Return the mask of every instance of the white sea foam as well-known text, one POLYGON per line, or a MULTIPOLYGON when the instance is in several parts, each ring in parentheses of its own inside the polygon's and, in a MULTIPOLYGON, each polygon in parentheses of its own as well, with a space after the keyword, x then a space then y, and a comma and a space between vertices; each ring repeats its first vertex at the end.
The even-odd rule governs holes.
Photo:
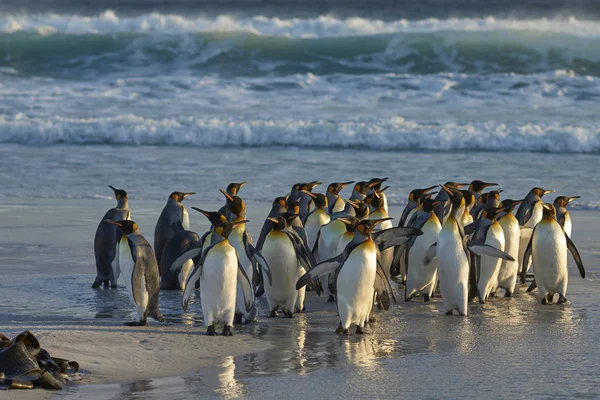
POLYGON ((573 17, 556 19, 546 18, 522 20, 488 18, 452 18, 444 20, 432 18, 414 21, 404 20, 388 21, 359 18, 338 19, 332 16, 323 16, 307 19, 285 19, 257 16, 250 18, 235 18, 226 14, 214 18, 200 17, 189 17, 178 15, 153 13, 135 17, 118 16, 115 12, 108 10, 95 17, 57 14, 7 15, 0 17, 0 32, 37 31, 46 35, 55 32, 75 34, 94 33, 102 33, 106 34, 127 32, 144 33, 162 33, 173 34, 193 32, 246 32, 259 35, 305 38, 368 35, 402 32, 477 31, 488 31, 505 30, 562 33, 586 37, 600 37, 600 25, 595 21, 581 20, 573 17))

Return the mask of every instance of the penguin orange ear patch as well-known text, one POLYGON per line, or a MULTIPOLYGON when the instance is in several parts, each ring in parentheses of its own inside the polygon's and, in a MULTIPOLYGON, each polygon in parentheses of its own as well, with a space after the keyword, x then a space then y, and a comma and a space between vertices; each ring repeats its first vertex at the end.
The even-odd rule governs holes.
POLYGON ((355 185, 354 190, 359 191, 360 191, 360 185, 356 184, 358 185, 355 185))
POLYGON ((138 226, 137 223, 134 222, 132 226, 133 230, 134 231, 138 230, 138 226))
POLYGON ((226 222, 226 217, 223 215, 222 215, 219 217, 221 222, 223 223, 226 222))
POLYGON ((218 226, 220 227, 215 228, 216 233, 220 235, 222 235, 223 231, 223 227, 222 227, 218 226))
POLYGON ((119 200, 123 197, 122 196, 121 194, 116 194, 116 199, 119 200))

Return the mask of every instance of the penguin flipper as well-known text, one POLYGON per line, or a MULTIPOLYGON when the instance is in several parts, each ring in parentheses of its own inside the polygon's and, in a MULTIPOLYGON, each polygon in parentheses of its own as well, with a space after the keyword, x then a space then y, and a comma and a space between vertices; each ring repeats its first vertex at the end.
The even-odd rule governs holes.
POLYGON ((200 260, 196 264, 194 268, 188 277, 186 283, 184 292, 182 296, 182 308, 184 311, 188 309, 187 308, 192 291, 195 289, 195 284, 200 278, 202 274, 203 266, 206 256, 211 249, 215 246, 212 245, 203 251, 200 260))
POLYGON ((244 269, 240 263, 238 258, 238 262, 237 283, 239 288, 241 288, 243 295, 246 312, 249 313, 254 307, 254 292, 252 284, 244 269))
POLYGON ((387 248, 395 246, 399 246, 403 244, 409 240, 413 236, 418 236, 424 233, 419 229, 411 227, 394 227, 392 228, 386 229, 375 232, 371 234, 372 240, 378 245, 380 252, 387 248))
POLYGON ((464 234, 468 236, 469 235, 470 235, 478 230, 479 226, 480 219, 478 219, 473 222, 474 223, 469 224, 464 227, 464 234))
POLYGON ((526 277, 530 259, 532 254, 532 247, 533 239, 535 231, 534 227, 534 231, 529 241, 523 256, 521 274, 521 283, 525 283, 526 279, 526 277))
POLYGON ((266 239, 266 237, 271 230, 272 228, 272 222, 267 219, 264 223, 262 228, 257 242, 256 247, 258 250, 262 249, 263 244, 266 239))
POLYGON ((297 291, 308 284, 308 283, 316 278, 332 273, 342 266, 346 259, 349 253, 344 252, 342 254, 328 260, 326 260, 320 263, 313 268, 309 270, 297 281, 296 286, 297 291))
POLYGON ((384 310, 388 310, 390 305, 390 296, 396 305, 397 302, 387 275, 378 259, 377 261, 377 268, 376 273, 375 288, 378 292, 378 296, 382 302, 384 310), (377 281, 381 282, 378 286, 377 281))
POLYGON ((570 251, 574 259, 579 270, 580 274, 582 278, 585 278, 585 271, 582 259, 575 245, 566 233, 565 232, 565 236, 568 250, 570 251))
POLYGON ((510 261, 515 261, 514 258, 507 253, 492 246, 486 244, 476 243, 469 241, 467 244, 469 251, 479 256, 484 255, 492 257, 499 258, 510 261))
POLYGON ((434 258, 436 257, 437 247, 437 242, 436 242, 429 247, 424 256, 424 257, 423 261, 424 265, 429 265, 434 258))
MULTIPOLYGON (((142 280, 145 276, 143 270, 139 270, 144 268, 144 258, 137 254, 139 250, 131 253, 134 264, 133 271, 131 278, 132 297, 136 305, 139 306, 141 303, 141 294, 142 280)), ((127 238, 130 248, 139 248, 142 246, 135 246, 131 239, 127 238)))
POLYGON ((311 248, 311 252, 315 258, 318 253, 318 246, 321 234, 321 229, 319 229, 317 233, 316 239, 314 245, 312 250, 311 248))
POLYGON ((266 260, 262 255, 252 244, 248 244, 248 247, 250 251, 251 255, 251 259, 255 261, 261 268, 266 274, 270 285, 272 286, 272 274, 269 266, 266 260))
POLYGON ((294 230, 305 245, 308 246, 308 240, 304 227, 298 226, 293 226, 293 230, 294 230))
POLYGON ((400 219, 398 225, 398 227, 403 227, 409 214, 416 206, 416 202, 414 207, 410 208, 409 209, 410 205, 408 204, 407 204, 403 211, 400 219))
POLYGON ((405 255, 408 249, 408 242, 396 247, 394 250, 394 255, 391 266, 390 271, 390 275, 394 277, 400 275, 401 271, 401 260, 405 255))
POLYGON ((286 230, 285 232, 288 236, 293 245, 300 264, 307 270, 313 268, 314 265, 317 265, 313 255, 306 247, 305 243, 297 233, 296 231, 292 230, 286 230))

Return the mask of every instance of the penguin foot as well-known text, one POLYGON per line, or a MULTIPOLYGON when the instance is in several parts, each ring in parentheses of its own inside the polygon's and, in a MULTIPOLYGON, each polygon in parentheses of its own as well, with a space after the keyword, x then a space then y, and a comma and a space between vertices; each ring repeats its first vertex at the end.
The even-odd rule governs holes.
POLYGON ((92 288, 99 288, 101 286, 102 282, 97 279, 93 282, 92 288))
POLYGON ((303 309, 301 309, 297 307, 295 309, 296 314, 297 313, 303 313, 303 311, 305 310, 305 306, 303 309))
POLYGON ((278 315, 277 308, 276 308, 272 310, 271 309, 270 317, 274 318, 277 317, 278 317, 278 315))
POLYGON ((512 292, 507 290, 505 293, 504 297, 506 298, 507 297, 513 297, 513 293, 512 292))
POLYGON ((110 287, 113 288, 117 288, 118 286, 116 282, 111 282, 110 287))
POLYGON ((365 332, 363 328, 364 327, 357 326, 356 329, 356 334, 365 334, 365 332))
POLYGON ((284 313, 285 317, 289 318, 293 318, 293 314, 292 311, 288 310, 284 310, 284 313))
POLYGON ((446 311, 445 314, 446 315, 452 315, 453 314, 453 310, 448 310, 450 311, 446 311))
POLYGON ((558 298, 557 304, 563 304, 567 303, 567 298, 565 296, 561 295, 559 295, 559 300, 558 298))
POLYGON ((498 297, 497 292, 493 291, 495 292, 492 292, 488 295, 491 297, 498 297))
POLYGON ((349 334, 349 329, 345 329, 342 331, 342 335, 347 336, 348 338, 349 334))
POLYGON ((370 316, 368 320, 369 323, 373 323, 377 322, 377 320, 374 316, 370 316))
POLYGON ((166 320, 164 316, 160 313, 156 313, 158 314, 152 315, 152 318, 159 322, 166 322, 166 320))
POLYGON ((410 296, 405 298, 405 302, 410 302, 413 298, 413 296, 410 296))
POLYGON ((461 316, 465 316, 468 314, 460 312, 459 311, 459 315, 461 316))
POLYGON ((537 288, 537 285, 535 279, 531 282, 531 283, 527 290, 525 291, 527 292, 531 292, 537 288))
POLYGON ((341 323, 341 321, 336 329, 336 334, 341 334, 343 330, 343 328, 341 323))
POLYGON ((430 301, 431 300, 431 296, 426 294, 423 296, 424 300, 425 303, 430 301))
POLYGON ((125 326, 146 326, 147 321, 145 320, 141 320, 139 321, 133 321, 124 323, 125 326))
POLYGON ((541 304, 544 305, 548 304, 547 300, 545 299, 547 298, 544 298, 541 300, 541 304))
POLYGON ((225 325, 221 334, 223 336, 233 336, 233 334, 231 330, 232 327, 228 325, 225 325))
POLYGON ((334 296, 330 294, 327 300, 327 302, 331 303, 335 302, 335 298, 334 296))
POLYGON ((205 333, 209 336, 215 336, 217 335, 215 329, 214 325, 211 325, 207 327, 207 332, 205 333))
POLYGON ((234 317, 233 323, 237 325, 242 324, 242 314, 235 314, 234 317))

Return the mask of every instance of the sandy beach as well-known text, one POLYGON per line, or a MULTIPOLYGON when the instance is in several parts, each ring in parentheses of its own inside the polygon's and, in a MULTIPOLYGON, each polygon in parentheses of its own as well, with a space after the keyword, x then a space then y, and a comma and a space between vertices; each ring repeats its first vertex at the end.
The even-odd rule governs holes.
MULTIPOLYGON (((586 264, 587 278, 583 281, 572 267, 568 295, 570 305, 543 307, 523 286, 513 299, 498 298, 483 306, 471 302, 468 318, 443 316, 439 297, 428 304, 418 301, 403 303, 400 292, 395 293, 400 301, 389 311, 378 313, 378 321, 370 326, 368 336, 343 339, 332 333, 337 324, 335 306, 310 293, 307 299, 307 313, 295 316, 294 320, 267 318, 266 300, 259 299, 258 323, 235 327, 233 338, 205 337, 198 301, 194 299, 187 313, 180 311, 180 292, 161 292, 161 307, 169 323, 162 324, 152 320, 143 328, 123 327, 122 323, 134 318, 123 289, 91 289, 95 268, 93 259, 92 240, 97 222, 112 200, 50 200, 8 201, 0 202, 1 234, 5 240, 0 251, 0 279, 2 283, 0 318, 3 333, 13 335, 27 329, 38 335, 43 346, 54 355, 79 361, 82 369, 65 391, 54 393, 38 390, 26 392, 0 392, 0 398, 43 398, 60 397, 117 398, 126 393, 143 398, 158 398, 174 390, 178 398, 189 398, 199 388, 209 397, 258 398, 272 390, 289 390, 292 397, 324 393, 333 398, 356 397, 369 387, 368 395, 382 395, 394 391, 438 397, 443 393, 474 397, 483 388, 510 382, 510 392, 543 396, 548 385, 563 390, 583 381, 580 365, 583 354, 590 369, 598 366, 598 324, 600 313, 598 302, 600 251, 596 240, 598 217, 595 212, 579 211, 574 212, 574 239, 586 264), (481 362, 491 375, 484 380, 467 380, 457 367, 463 365, 471 374, 483 374, 474 367, 481 362), (396 370, 403 371, 397 380, 376 383, 396 370), (514 383, 525 378, 532 384, 527 390, 514 383), (564 370, 562 385, 549 377, 564 370), (430 383, 424 387, 419 371, 426 374, 430 383), (490 377, 500 371, 502 376, 497 383, 490 377), (304 387, 306 375, 311 376, 310 387, 304 387), (537 368, 540 361, 551 369, 537 368), (544 354, 547 345, 555 350, 544 354), (356 387, 348 386, 348 378, 356 387)), ((132 215, 146 235, 153 230, 155 219, 163 206, 163 202, 131 200, 132 215)), ((269 204, 249 203, 250 232, 256 236, 269 204)), ((208 226, 203 217, 193 213, 192 229, 201 232, 208 226)), ((185 205, 212 209, 218 206, 191 199, 185 205)), ((590 381, 585 393, 600 393, 597 386, 590 381)), ((389 213, 397 218, 403 209, 394 206, 389 213)))

